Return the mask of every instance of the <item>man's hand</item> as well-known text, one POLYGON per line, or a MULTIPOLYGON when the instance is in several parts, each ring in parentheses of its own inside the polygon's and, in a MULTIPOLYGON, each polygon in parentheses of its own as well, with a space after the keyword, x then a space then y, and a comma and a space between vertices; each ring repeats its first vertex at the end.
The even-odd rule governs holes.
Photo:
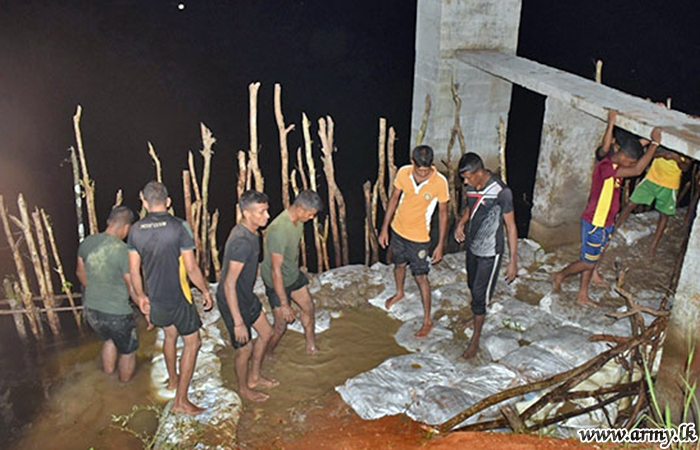
POLYGON ((249 336, 247 328, 243 322, 238 324, 234 325, 234 336, 237 343, 244 344, 249 341, 249 336))
POLYGON ((432 255, 431 260, 432 264, 436 264, 440 262, 442 260, 444 251, 443 246, 441 243, 440 245, 436 246, 436 247, 432 255))
POLYGON ((137 298, 137 304, 141 312, 144 316, 149 317, 150 313, 150 301, 148 297, 147 296, 144 296, 137 298))
POLYGON ((652 141, 660 144, 661 142, 661 130, 659 127, 655 127, 652 129, 651 136, 652 141))
POLYGON ((289 304, 285 304, 280 307, 280 309, 282 316, 285 321, 285 322, 290 323, 294 322, 296 318, 294 312, 289 304))
POLYGON ((507 267, 506 274, 506 280, 509 284, 510 283, 517 277, 517 260, 513 259, 509 262, 509 263, 507 267))
POLYGON ((608 109, 608 123, 615 124, 616 119, 618 112, 618 111, 614 109, 610 109, 609 111, 608 109))
POLYGON ((464 242, 466 238, 464 230, 464 225, 462 225, 458 223, 455 228, 453 235, 455 240, 459 243, 460 243, 464 242))
POLYGON ((381 249, 383 249, 387 247, 389 243, 389 235, 388 230, 384 229, 383 228, 378 238, 379 245, 383 248, 381 249))
POLYGON ((202 298, 204 306, 204 311, 209 311, 212 309, 213 305, 213 300, 209 291, 208 290, 202 292, 202 298))

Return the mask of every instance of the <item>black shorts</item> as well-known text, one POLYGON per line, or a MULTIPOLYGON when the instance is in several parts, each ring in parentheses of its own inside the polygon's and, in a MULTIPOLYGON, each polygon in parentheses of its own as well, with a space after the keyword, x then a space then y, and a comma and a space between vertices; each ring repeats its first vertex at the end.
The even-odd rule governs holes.
MULTIPOLYGON (((291 293, 300 289, 309 284, 307 277, 300 271, 296 281, 289 286, 285 286, 285 292, 289 301, 291 297, 291 293)), ((265 283, 266 292, 271 308, 276 308, 281 307, 281 302, 273 287, 269 286, 265 283)))
POLYGON ((471 292, 472 298, 471 308, 474 315, 484 315, 486 311, 486 302, 493 296, 501 264, 501 255, 486 257, 476 256, 467 249, 466 266, 468 281, 468 286, 471 292))
MULTIPOLYGON (((239 309, 248 332, 249 339, 252 340, 252 334, 251 330, 252 326, 259 318, 262 310, 262 305, 256 295, 255 301, 250 304, 243 304, 239 303, 239 309)), ((220 298, 217 294, 217 305, 230 336, 233 348, 237 349, 242 347, 247 344, 242 344, 236 341, 234 330, 234 322, 229 308, 225 298, 220 298)))
POLYGON ((153 325, 160 327, 166 327, 174 324, 180 336, 186 336, 198 331, 202 324, 195 305, 183 300, 174 305, 156 305, 151 302, 150 320, 153 325))
POLYGON ((430 242, 421 243, 408 240, 399 235, 392 229, 391 232, 391 239, 392 259, 395 264, 400 265, 408 263, 411 269, 413 276, 428 275, 431 265, 429 256, 430 242))
POLYGON ((123 315, 106 313, 89 308, 85 308, 85 312, 87 321, 102 341, 111 340, 115 345, 119 353, 124 355, 133 353, 138 349, 139 343, 135 320, 133 314, 127 314, 123 315))

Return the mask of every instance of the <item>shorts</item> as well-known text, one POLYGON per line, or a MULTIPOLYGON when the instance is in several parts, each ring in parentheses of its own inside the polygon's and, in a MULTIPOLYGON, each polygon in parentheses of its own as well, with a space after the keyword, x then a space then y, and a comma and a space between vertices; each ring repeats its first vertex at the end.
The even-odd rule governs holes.
POLYGON ((610 234, 613 232, 614 226, 610 225, 605 227, 597 227, 582 219, 581 224, 581 250, 580 257, 582 261, 593 264, 597 263, 601 253, 605 248, 610 238, 610 234))
POLYGON ((675 215, 678 190, 659 185, 647 179, 643 179, 636 187, 629 201, 643 205, 650 205, 654 202, 656 210, 663 214, 671 216, 675 215))
POLYGON ((472 254, 471 251, 467 250, 466 263, 467 275, 468 279, 467 282, 472 297, 471 308, 474 315, 484 315, 486 312, 486 303, 493 295, 500 270, 502 255, 498 254, 494 256, 487 257, 483 257, 472 254))
MULTIPOLYGON (((292 292, 296 291, 300 289, 309 284, 307 277, 300 271, 296 281, 289 286, 285 286, 285 292, 289 301, 292 292)), ((269 286, 265 282, 266 294, 271 308, 276 308, 281 307, 281 303, 279 298, 273 287, 269 286)))
POLYGON ((430 242, 421 243, 408 240, 399 235, 392 229, 391 232, 391 238, 392 260, 397 265, 409 264, 413 276, 427 275, 430 271, 431 264, 429 254, 430 246, 430 242))
POLYGON ((176 305, 156 305, 151 302, 150 320, 153 325, 160 327, 175 326, 179 335, 184 336, 197 332, 202 325, 200 318, 195 305, 181 299, 176 305))
MULTIPOLYGON (((239 301, 239 309, 245 325, 248 331, 249 341, 252 340, 252 325, 259 319, 262 309, 261 301, 256 296, 254 301, 250 304, 241 304, 239 301)), ((236 341, 234 330, 234 321, 228 305, 225 299, 220 297, 217 294, 217 305, 230 336, 232 345, 234 349, 239 349, 247 344, 242 344, 236 341)))
POLYGON ((89 308, 85 308, 85 312, 87 321, 102 341, 111 340, 114 344, 120 354, 124 355, 133 353, 138 349, 139 345, 136 323, 133 314, 112 314, 99 311, 89 308))

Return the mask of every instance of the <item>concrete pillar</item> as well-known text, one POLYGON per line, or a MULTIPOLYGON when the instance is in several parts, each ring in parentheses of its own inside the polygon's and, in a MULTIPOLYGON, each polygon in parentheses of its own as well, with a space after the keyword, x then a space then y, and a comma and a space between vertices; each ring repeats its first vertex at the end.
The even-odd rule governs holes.
POLYGON ((546 101, 545 112, 534 193, 529 235, 547 248, 580 240, 580 219, 588 199, 593 168, 595 164, 595 150, 602 140, 606 124, 600 120, 549 96, 546 101))
MULTIPOLYGON (((437 161, 445 159, 447 147, 454 120, 455 107, 451 92, 452 80, 459 85, 458 92, 462 99, 461 122, 468 151, 477 152, 484 158, 486 165, 494 170, 498 168, 498 135, 497 128, 500 116, 507 124, 511 93, 511 84, 465 64, 454 58, 459 50, 485 49, 514 54, 516 50, 522 0, 418 0, 416 42, 416 56, 414 80, 411 144, 413 148, 422 120, 426 93, 431 95, 432 101, 429 124, 422 143, 433 146, 437 161)), ((459 144, 453 148, 453 164, 457 162, 459 155, 459 144)))
MULTIPOLYGON (((700 386, 700 336, 698 332, 700 327, 700 286, 698 282, 700 278, 700 220, 696 219, 692 228, 674 300, 663 349, 663 353, 655 387, 661 404, 661 411, 668 404, 671 409, 674 422, 678 423, 682 420, 681 414, 684 398, 682 377, 686 369, 689 348, 689 344, 694 346, 694 358, 691 365, 690 384, 697 382, 700 386)), ((688 422, 698 422, 699 417, 687 417, 688 422)), ((699 410, 694 414, 700 414, 699 410)))

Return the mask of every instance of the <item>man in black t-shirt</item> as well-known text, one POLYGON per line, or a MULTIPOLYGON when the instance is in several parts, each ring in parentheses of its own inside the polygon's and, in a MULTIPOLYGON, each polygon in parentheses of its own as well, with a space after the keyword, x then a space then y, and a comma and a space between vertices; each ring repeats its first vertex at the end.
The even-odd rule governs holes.
POLYGON ((152 324, 163 328, 165 335, 163 349, 169 377, 167 388, 177 390, 171 411, 195 415, 205 410, 191 403, 187 397, 187 392, 193 373, 200 344, 199 331, 201 322, 193 300, 187 278, 201 291, 205 310, 209 310, 213 305, 208 283, 202 274, 195 260, 192 230, 186 222, 167 213, 171 202, 164 184, 152 180, 144 188, 141 194, 143 204, 148 214, 132 226, 128 239, 129 255, 129 268, 137 301, 143 314, 149 316, 152 324), (177 352, 176 346, 178 334, 183 337, 184 346, 180 361, 179 376, 176 369, 177 352), (142 265, 145 277, 145 290, 141 272, 142 265))
POLYGON ((253 291, 257 273, 260 248, 258 229, 266 225, 270 217, 268 212, 269 202, 266 195, 250 189, 241 195, 239 202, 242 217, 241 222, 232 229, 225 246, 221 278, 217 291, 217 303, 225 324, 230 334, 232 345, 236 350, 235 359, 235 368, 238 381, 239 393, 242 397, 255 402, 261 402, 270 398, 267 394, 254 390, 258 386, 271 388, 279 384, 276 380, 264 378, 260 373, 268 343, 274 332, 265 315, 261 314, 262 306, 260 301, 253 291), (251 326, 258 332, 258 339, 251 343, 251 326), (252 354, 252 361, 249 373, 248 367, 252 354))
POLYGON ((455 227, 454 236, 459 243, 467 240, 466 261, 469 288, 471 292, 474 332, 468 349, 464 352, 463 357, 468 359, 476 354, 485 317, 487 302, 493 294, 504 251, 504 238, 503 223, 505 222, 510 253, 510 258, 506 273, 506 281, 511 282, 517 275, 517 230, 514 218, 512 192, 504 183, 484 168, 483 161, 476 153, 467 153, 459 161, 459 172, 466 186, 467 208, 455 227), (466 234, 464 225, 468 225, 466 234))

